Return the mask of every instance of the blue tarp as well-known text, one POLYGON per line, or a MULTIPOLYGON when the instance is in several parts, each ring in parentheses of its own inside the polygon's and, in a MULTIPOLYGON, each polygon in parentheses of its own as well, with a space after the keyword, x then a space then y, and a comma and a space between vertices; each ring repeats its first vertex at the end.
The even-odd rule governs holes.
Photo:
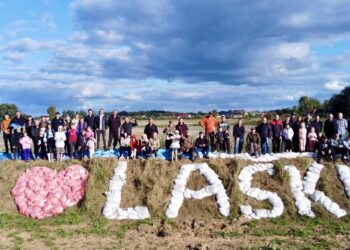
MULTIPOLYGON (((107 151, 99 150, 95 152, 94 157, 99 158, 119 157, 119 150, 111 150, 107 151)), ((171 150, 163 149, 159 149, 157 155, 157 159, 170 160, 171 160, 171 150)), ((0 152, 0 161, 3 160, 12 160, 13 158, 13 154, 7 154, 0 152)), ((190 159, 190 155, 188 154, 184 154, 183 157, 185 159, 190 159)), ((69 159, 69 156, 65 154, 64 159, 69 159)))

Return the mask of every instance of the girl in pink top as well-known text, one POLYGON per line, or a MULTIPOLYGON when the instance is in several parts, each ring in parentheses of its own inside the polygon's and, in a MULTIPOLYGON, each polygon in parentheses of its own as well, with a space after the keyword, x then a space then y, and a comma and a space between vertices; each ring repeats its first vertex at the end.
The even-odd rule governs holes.
POLYGON ((301 152, 305 152, 306 142, 307 133, 307 129, 305 128, 305 124, 303 121, 300 125, 299 134, 299 142, 300 150, 301 152))
POLYGON ((26 132, 24 132, 24 136, 20 139, 20 144, 21 144, 23 149, 24 159, 27 163, 28 162, 30 158, 30 152, 31 146, 33 142, 31 138, 28 136, 26 132))
POLYGON ((311 131, 308 133, 309 145, 309 150, 310 152, 314 152, 316 147, 316 143, 317 135, 315 131, 315 128, 313 127, 311 127, 311 131))

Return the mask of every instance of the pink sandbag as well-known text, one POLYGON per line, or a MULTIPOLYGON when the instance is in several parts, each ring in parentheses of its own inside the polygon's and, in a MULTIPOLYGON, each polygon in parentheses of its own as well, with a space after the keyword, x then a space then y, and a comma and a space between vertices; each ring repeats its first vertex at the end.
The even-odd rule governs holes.
POLYGON ((56 215, 62 213, 65 208, 76 205, 84 196, 86 189, 87 181, 89 174, 81 165, 72 165, 60 172, 44 167, 34 167, 25 171, 16 181, 16 183, 11 192, 18 209, 21 214, 28 217, 39 219, 56 215))

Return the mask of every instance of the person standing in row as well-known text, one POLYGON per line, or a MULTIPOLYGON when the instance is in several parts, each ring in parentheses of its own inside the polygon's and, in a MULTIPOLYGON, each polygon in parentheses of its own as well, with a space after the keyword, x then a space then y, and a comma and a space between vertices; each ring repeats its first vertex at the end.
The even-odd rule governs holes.
POLYGON ((324 126, 324 132, 326 137, 330 139, 331 138, 333 138, 336 132, 334 131, 336 131, 335 126, 335 122, 333 114, 329 113, 331 114, 328 114, 328 119, 325 121, 324 126))
POLYGON ((348 124, 347 120, 343 118, 343 114, 341 113, 338 114, 338 118, 335 122, 335 134, 336 132, 339 136, 340 140, 344 140, 346 137, 346 132, 348 128, 348 124))
POLYGON ((179 131, 180 136, 182 136, 186 134, 189 130, 187 125, 184 123, 184 119, 181 117, 179 120, 178 124, 176 125, 175 129, 179 131))
POLYGON ((279 153, 281 149, 281 141, 283 129, 283 125, 279 118, 279 115, 276 115, 274 120, 271 123, 272 135, 273 153, 279 153))
POLYGON ((129 117, 125 116, 127 117, 124 117, 124 122, 121 127, 121 134, 127 133, 128 136, 132 136, 132 128, 136 126, 138 126, 138 124, 136 120, 134 118, 131 123, 129 117))
POLYGON ((12 127, 11 125, 15 126, 19 126, 23 128, 25 127, 25 125, 26 119, 23 117, 22 117, 20 112, 18 111, 17 111, 14 118, 12 119, 10 123, 10 127, 12 127))
POLYGON ((5 153, 7 154, 11 152, 12 152, 12 141, 11 139, 12 135, 10 126, 11 122, 10 116, 7 113, 4 117, 3 121, 1 123, 1 130, 3 134, 3 138, 5 146, 5 153))
POLYGON ((148 139, 152 138, 154 133, 156 132, 158 135, 158 128, 154 123, 153 118, 149 118, 149 123, 145 126, 144 133, 145 134, 146 134, 148 139))
POLYGON ((25 125, 25 131, 30 138, 32 138, 31 129, 32 126, 34 126, 34 121, 32 116, 30 115, 29 115, 26 120, 25 125))
POLYGON ((219 124, 218 127, 221 128, 222 128, 223 134, 223 139, 222 148, 225 153, 231 154, 230 136, 229 129, 230 128, 229 124, 226 119, 225 115, 221 115, 221 119, 219 124))
POLYGON ((95 133, 95 117, 93 113, 92 109, 88 109, 88 114, 85 116, 84 121, 86 125, 86 127, 90 127, 95 133))
POLYGON ((270 152, 270 138, 272 137, 272 133, 270 124, 267 123, 267 118, 263 116, 262 121, 257 127, 257 131, 260 136, 261 140, 261 150, 263 155, 271 153, 270 152))
POLYGON ((106 149, 106 135, 107 123, 107 119, 104 113, 104 109, 100 109, 99 111, 99 115, 95 117, 94 126, 96 130, 97 138, 97 149, 98 151, 100 144, 100 140, 102 136, 103 143, 103 147, 105 151, 106 149))
POLYGON ((110 149, 113 141, 113 150, 115 149, 118 143, 120 144, 119 139, 120 141, 120 133, 121 121, 117 111, 115 110, 114 110, 108 120, 109 134, 108 148, 110 149))
POLYGON ((60 116, 60 114, 61 113, 57 112, 56 111, 55 118, 52 119, 51 124, 52 128, 56 133, 58 130, 59 126, 63 126, 64 125, 64 121, 63 120, 60 116))
POLYGON ((215 130, 219 123, 215 117, 213 117, 212 112, 209 112, 208 115, 203 118, 199 123, 200 126, 204 128, 205 132, 205 137, 210 139, 210 145, 212 149, 215 148, 215 130))
POLYGON ((313 122, 313 127, 315 128, 315 132, 318 136, 318 133, 323 131, 323 123, 320 119, 320 115, 316 115, 315 120, 313 122))
POLYGON ((245 132, 245 126, 244 128, 242 119, 239 119, 237 124, 234 126, 233 130, 233 134, 235 141, 234 150, 234 154, 241 153, 243 148, 245 132))
POLYGON ((167 127, 163 130, 163 134, 167 135, 166 136, 165 143, 165 147, 166 149, 170 149, 170 144, 171 146, 172 141, 171 137, 175 134, 176 129, 174 125, 173 121, 169 120, 169 123, 167 127))
POLYGON ((37 120, 34 121, 34 126, 31 127, 31 133, 34 146, 34 153, 35 159, 39 157, 40 147, 40 130, 39 121, 37 120))

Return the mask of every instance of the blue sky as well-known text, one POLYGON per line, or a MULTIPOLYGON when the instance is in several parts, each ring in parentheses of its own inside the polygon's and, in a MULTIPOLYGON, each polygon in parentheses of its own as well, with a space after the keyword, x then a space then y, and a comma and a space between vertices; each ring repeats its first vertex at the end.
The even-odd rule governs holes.
POLYGON ((205 111, 213 109, 225 110, 232 109, 262 110, 294 106, 302 95, 306 95, 325 100, 348 85, 350 81, 350 5, 344 0, 310 2, 298 0, 289 2, 283 1, 204 0, 200 1, 177 0, 130 0, 126 1, 112 0, 0 0, 0 103, 16 103, 22 111, 36 115, 44 113, 49 105, 54 105, 61 111, 65 109, 76 109, 99 108, 135 111, 152 109, 182 111, 205 111))

